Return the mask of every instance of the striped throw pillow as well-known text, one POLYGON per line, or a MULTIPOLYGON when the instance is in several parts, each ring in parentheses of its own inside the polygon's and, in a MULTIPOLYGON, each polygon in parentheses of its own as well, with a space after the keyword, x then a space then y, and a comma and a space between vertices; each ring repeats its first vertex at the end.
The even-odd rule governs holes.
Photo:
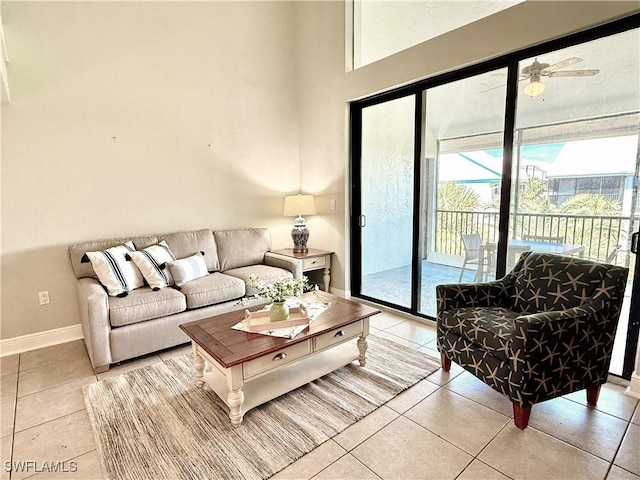
POLYGON ((129 241, 124 244, 101 251, 87 252, 86 254, 100 282, 107 290, 109 296, 115 296, 124 297, 130 291, 143 286, 144 282, 143 276, 134 262, 128 260, 129 255, 135 251, 133 243, 129 241))
POLYGON ((201 253, 198 253, 191 256, 178 260, 167 263, 167 266, 171 272, 176 286, 179 287, 192 280, 208 275, 207 268, 203 257, 201 253))
POLYGON ((148 247, 141 250, 130 253, 130 257, 142 273, 145 280, 153 290, 159 290, 165 287, 173 285, 174 281, 170 271, 165 264, 169 262, 177 260, 165 241, 162 241, 157 244, 148 247))

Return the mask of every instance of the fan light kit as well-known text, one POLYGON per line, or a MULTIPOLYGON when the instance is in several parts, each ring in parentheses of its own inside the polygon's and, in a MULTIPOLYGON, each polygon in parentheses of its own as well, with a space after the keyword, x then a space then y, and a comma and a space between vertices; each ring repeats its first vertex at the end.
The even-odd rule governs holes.
POLYGON ((525 86, 523 90, 525 94, 529 96, 534 97, 543 93, 546 87, 544 83, 540 79, 540 75, 536 74, 531 77, 530 83, 525 86))

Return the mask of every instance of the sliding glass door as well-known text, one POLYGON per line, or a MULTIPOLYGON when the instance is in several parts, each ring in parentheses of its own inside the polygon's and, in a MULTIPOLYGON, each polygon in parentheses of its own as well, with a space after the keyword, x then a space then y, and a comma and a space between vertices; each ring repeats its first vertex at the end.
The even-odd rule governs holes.
POLYGON ((629 267, 631 272, 614 348, 611 373, 629 377, 640 325, 630 315, 636 258, 631 254, 632 234, 640 224, 640 198, 637 179, 640 172, 639 136, 640 116, 640 51, 637 22, 621 22, 523 51, 352 104, 352 294, 431 319, 436 315, 435 286, 439 284, 486 281, 498 278, 513 267, 523 251, 536 250, 583 257, 629 267))
POLYGON ((640 219, 637 178, 640 167, 638 151, 640 118, 640 46, 636 29, 560 49, 555 49, 522 59, 518 67, 522 77, 517 103, 514 141, 513 184, 509 238, 509 248, 545 251, 581 257, 632 268, 618 328, 610 372, 622 375, 629 322, 629 306, 634 275, 631 237, 640 219))
POLYGON ((482 281, 495 278, 496 252, 502 178, 506 69, 498 69, 427 89, 424 127, 423 209, 424 227, 420 233, 423 248, 420 257, 422 269, 418 312, 432 317, 436 315, 435 286, 439 284, 482 281))
POLYGON ((410 96, 362 109, 362 151, 359 171, 361 211, 357 221, 361 240, 360 256, 361 260, 361 276, 360 294, 383 302, 407 308, 411 306, 411 281, 414 181, 414 124, 415 96, 410 96))

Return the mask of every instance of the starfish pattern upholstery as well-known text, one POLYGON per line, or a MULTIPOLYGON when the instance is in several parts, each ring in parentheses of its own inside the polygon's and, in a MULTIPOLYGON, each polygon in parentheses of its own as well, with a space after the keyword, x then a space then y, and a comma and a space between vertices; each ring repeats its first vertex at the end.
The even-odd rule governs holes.
POLYGON ((592 406, 596 403, 600 385, 606 382, 628 272, 628 268, 603 264, 580 258, 536 252, 524 252, 511 272, 500 280, 482 283, 437 285, 437 342, 444 370, 448 371, 452 360, 513 402, 516 427, 526 428, 532 404, 587 388, 588 403, 592 406))

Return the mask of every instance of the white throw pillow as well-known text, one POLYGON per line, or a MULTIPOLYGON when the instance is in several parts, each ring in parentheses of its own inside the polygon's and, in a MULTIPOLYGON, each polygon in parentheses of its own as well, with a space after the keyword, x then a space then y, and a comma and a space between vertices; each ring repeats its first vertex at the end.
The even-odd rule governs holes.
POLYGON ((129 240, 125 244, 107 249, 103 251, 86 252, 86 256, 90 261, 95 272, 102 285, 106 287, 109 296, 126 296, 128 292, 144 285, 144 280, 142 275, 135 263, 127 259, 129 254, 135 251, 133 243, 129 240))
POLYGON ((174 281, 170 271, 166 266, 167 262, 175 261, 176 259, 164 240, 156 244, 138 251, 131 252, 130 256, 141 272, 150 287, 154 290, 159 290, 165 287, 173 285, 174 281))
POLYGON ((189 281, 208 275, 207 268, 202 254, 198 253, 182 259, 166 263, 172 275, 176 286, 180 287, 189 281))

